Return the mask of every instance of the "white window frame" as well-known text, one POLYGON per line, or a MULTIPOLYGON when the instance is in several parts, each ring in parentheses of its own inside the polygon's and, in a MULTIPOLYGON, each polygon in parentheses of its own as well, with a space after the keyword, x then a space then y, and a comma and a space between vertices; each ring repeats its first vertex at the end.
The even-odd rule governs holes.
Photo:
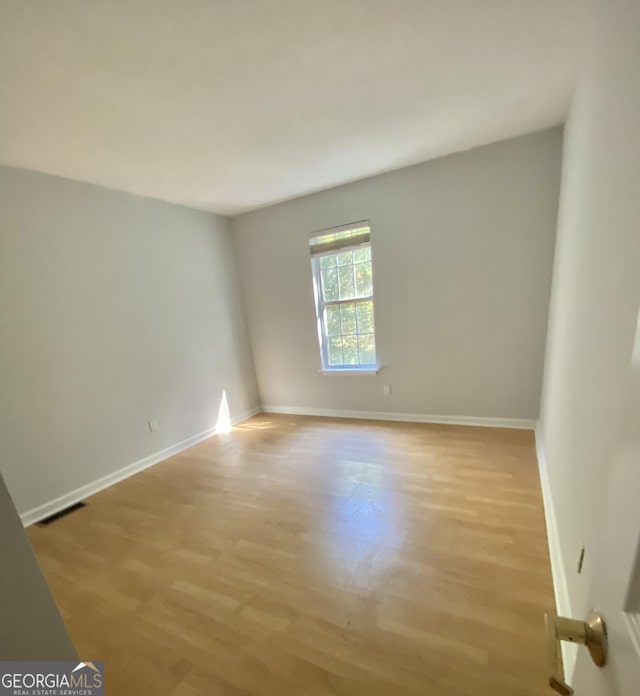
POLYGON ((325 319, 325 307, 367 301, 371 301, 375 312, 375 305, 372 272, 372 291, 370 295, 341 300, 334 300, 326 301, 322 300, 320 258, 345 251, 358 249, 367 246, 371 249, 371 265, 373 261, 371 238, 371 226, 368 220, 357 222, 312 232, 310 238, 318 237, 322 235, 354 230, 367 227, 369 231, 367 242, 352 244, 346 243, 338 248, 332 248, 323 253, 314 253, 311 257, 314 295, 321 363, 320 372, 327 374, 376 374, 380 369, 377 359, 377 347, 375 327, 375 316, 373 333, 376 358, 376 362, 368 364, 358 364, 330 365, 328 353, 328 337, 325 319))

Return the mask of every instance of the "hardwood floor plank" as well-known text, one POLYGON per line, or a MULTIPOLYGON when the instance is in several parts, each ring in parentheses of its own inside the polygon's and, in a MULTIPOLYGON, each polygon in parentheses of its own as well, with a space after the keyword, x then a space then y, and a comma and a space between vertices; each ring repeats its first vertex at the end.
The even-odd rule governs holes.
POLYGON ((44 528, 29 527, 29 536, 81 657, 105 660, 107 692, 127 696, 150 692, 172 696, 268 696, 292 694, 347 696, 525 696, 547 693, 542 617, 554 604, 543 510, 532 432, 499 429, 260 415, 93 496, 85 508, 44 528))

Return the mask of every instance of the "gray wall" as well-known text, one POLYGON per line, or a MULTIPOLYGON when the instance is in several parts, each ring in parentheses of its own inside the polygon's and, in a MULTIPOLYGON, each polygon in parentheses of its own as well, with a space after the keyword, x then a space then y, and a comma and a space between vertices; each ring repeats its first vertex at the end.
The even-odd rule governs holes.
POLYGON ((597 37, 590 43, 591 57, 584 70, 566 129, 559 223, 540 426, 542 450, 546 460, 570 605, 565 610, 577 617, 587 615, 586 597, 593 568, 602 501, 605 496, 611 462, 620 427, 640 300, 640 139, 638 129, 640 113, 640 83, 637 76, 640 63, 640 5, 629 0, 600 3, 602 15, 597 23, 597 37), (576 574, 577 551, 584 542, 587 551, 582 575, 576 574))
POLYGON ((269 406, 500 418, 538 418, 558 199, 562 134, 559 128, 506 141, 298 199, 234 218, 232 225, 262 404, 269 406), (307 238, 311 231, 364 219, 371 219, 373 256, 377 353, 384 370, 377 376, 321 376, 307 238), (383 384, 392 384, 392 396, 383 396, 383 384))
POLYGON ((3 450, 1 467, 19 512, 24 512, 216 425, 222 390, 226 391, 232 416, 239 416, 258 403, 253 366, 237 288, 228 220, 210 214, 32 172, 0 167, 0 435, 3 450), (160 429, 149 433, 147 419, 156 418, 160 429))
POLYGON ((0 660, 75 660, 77 656, 65 626, 37 562, 32 549, 2 478, 0 474, 0 604, 2 616, 0 622, 0 660))

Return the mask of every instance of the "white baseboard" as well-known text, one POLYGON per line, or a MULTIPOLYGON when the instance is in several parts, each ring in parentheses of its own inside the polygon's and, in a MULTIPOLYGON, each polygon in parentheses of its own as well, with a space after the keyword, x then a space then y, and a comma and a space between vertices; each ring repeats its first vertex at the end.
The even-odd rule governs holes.
MULTIPOLYGON (((536 448, 546 523, 552 575, 557 613, 563 616, 572 617, 572 611, 568 586, 559 538, 559 534, 551 491, 547 462, 540 425, 538 422, 535 429, 536 448)), ((578 646, 563 642, 562 647, 565 676, 566 682, 571 683, 577 658, 578 646)))
POLYGON ((231 425, 234 426, 239 424, 249 419, 258 414, 262 413, 262 406, 255 406, 239 415, 237 415, 231 418, 231 425))
MULTIPOLYGON (((217 430, 213 427, 184 440, 174 445, 157 452, 65 494, 20 515, 22 523, 25 527, 48 517, 108 487, 180 452, 212 436, 217 430)), ((233 426, 261 412, 261 407, 255 407, 246 412, 235 417, 231 421, 233 426)))
POLYGON ((314 408, 291 406, 284 406, 262 405, 262 411, 266 413, 294 415, 302 415, 326 417, 360 419, 387 421, 409 422, 460 425, 501 428, 507 428, 535 430, 536 421, 532 419, 499 418, 417 414, 394 412, 361 411, 314 408))

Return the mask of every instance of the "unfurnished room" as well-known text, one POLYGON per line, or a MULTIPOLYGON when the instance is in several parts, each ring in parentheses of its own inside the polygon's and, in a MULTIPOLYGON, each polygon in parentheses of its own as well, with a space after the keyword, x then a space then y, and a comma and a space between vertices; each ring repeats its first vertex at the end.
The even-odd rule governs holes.
POLYGON ((638 696, 640 684, 640 2, 627 0, 0 0, 0 693, 15 696, 564 696, 638 696))

